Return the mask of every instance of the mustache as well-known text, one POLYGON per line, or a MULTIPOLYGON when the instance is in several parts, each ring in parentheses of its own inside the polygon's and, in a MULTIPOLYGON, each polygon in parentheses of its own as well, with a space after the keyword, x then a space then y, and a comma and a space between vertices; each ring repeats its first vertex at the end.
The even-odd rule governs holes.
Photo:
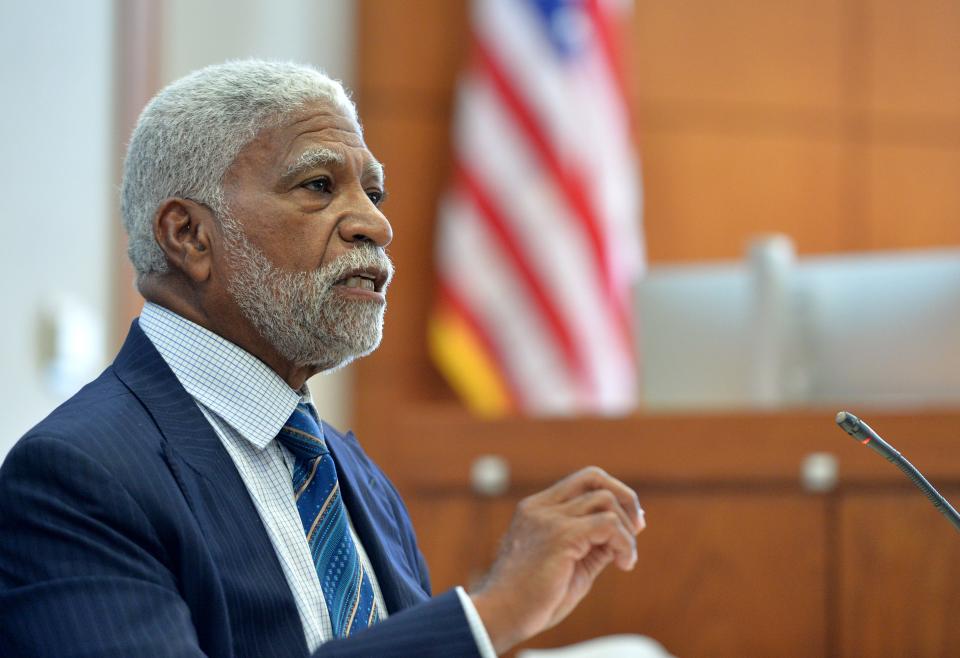
MULTIPOLYGON (((378 282, 378 288, 385 290, 393 278, 395 269, 392 261, 383 248, 364 240, 328 263, 322 265, 311 274, 314 284, 323 287, 329 287, 349 274, 356 272, 365 272, 374 274, 378 282)), ((229 256, 244 259, 250 263, 252 271, 263 273, 279 269, 259 248, 251 244, 241 225, 228 211, 217 216, 225 233, 225 245, 229 256)), ((293 273, 280 271, 280 276, 291 276, 293 273)))
POLYGON ((338 256, 332 261, 321 266, 317 274, 327 285, 331 285, 351 275, 361 272, 373 274, 384 291, 392 280, 395 270, 393 262, 382 248, 369 243, 364 243, 338 256))

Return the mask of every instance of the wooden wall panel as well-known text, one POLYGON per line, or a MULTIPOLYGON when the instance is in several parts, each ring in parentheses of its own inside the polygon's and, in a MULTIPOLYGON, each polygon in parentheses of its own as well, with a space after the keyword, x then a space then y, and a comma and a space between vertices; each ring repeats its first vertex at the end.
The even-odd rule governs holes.
MULTIPOLYGON (((960 607, 960 541, 954 528, 919 494, 906 495, 888 491, 854 492, 844 497, 840 509, 840 571, 842 575, 840 593, 840 655, 852 658, 867 658, 887 656, 960 656, 960 625, 955 614, 960 607)), ((957 503, 960 499, 960 487, 942 487, 940 491, 957 503)))
POLYGON ((630 57, 646 197, 644 220, 650 262, 740 258, 749 239, 761 233, 780 232, 793 236, 801 253, 836 251, 845 244, 844 215, 850 208, 844 187, 843 94, 843 6, 839 0, 799 3, 738 2, 719 5, 706 1, 691 0, 680 2, 639 1, 632 22, 630 57))
MULTIPOLYGON (((421 409, 393 422, 390 438, 397 450, 385 461, 391 473, 420 473, 399 483, 410 508, 438 590, 472 582, 488 567, 518 500, 586 462, 600 463, 637 489, 650 524, 639 541, 640 566, 630 574, 611 572, 603 576, 581 608, 557 628, 532 641, 531 646, 560 645, 607 633, 629 632, 650 634, 681 656, 780 655, 953 655, 957 635, 945 611, 956 607, 960 593, 960 545, 956 533, 896 468, 834 429, 830 414, 724 415, 542 423, 528 420, 481 424, 421 409), (513 484, 504 498, 482 498, 468 492, 471 459, 482 453, 500 454, 510 463, 513 484), (799 481, 800 461, 812 452, 832 452, 838 460, 840 487, 826 494, 804 493, 799 481), (892 625, 890 614, 903 614, 903 621, 892 625)), ((960 500, 960 415, 948 413, 921 416, 870 414, 871 421, 956 502, 960 500)))
POLYGON ((898 0, 872 0, 864 3, 864 20, 868 23, 867 60, 869 68, 865 73, 868 84, 867 106, 876 112, 906 115, 948 116, 955 121, 960 121, 960 4, 952 0, 916 0, 909 2, 898 0))
MULTIPOLYGON (((914 488, 893 483, 879 487, 856 485, 826 495, 806 494, 786 483, 765 490, 738 486, 682 484, 667 489, 635 481, 650 524, 638 543, 638 566, 630 574, 612 570, 604 574, 578 609, 564 622, 524 645, 528 647, 562 646, 598 634, 641 633, 655 637, 679 656, 844 656, 863 658, 890 656, 946 656, 960 653, 960 629, 952 615, 960 603, 960 548, 955 531, 914 488)), ((477 580, 492 560, 499 540, 509 524, 518 496, 486 499, 450 490, 445 496, 415 492, 406 496, 438 592, 477 580)), ((942 488, 949 497, 960 501, 960 488, 954 485, 942 488)))
POLYGON ((629 53, 635 93, 641 104, 652 102, 684 104, 709 103, 720 105, 761 105, 772 111, 798 108, 838 109, 841 97, 842 65, 842 0, 816 0, 809 2, 765 2, 761 0, 718 3, 712 0, 637 0, 633 17, 629 53))
POLYGON ((881 249, 892 244, 908 247, 960 246, 960 148, 936 148, 906 145, 878 145, 868 148, 868 207, 873 219, 864 235, 864 247, 881 249))
POLYGON ((366 0, 358 4, 358 80, 361 99, 390 97, 391 101, 402 103, 432 104, 449 105, 453 82, 461 67, 468 43, 467 4, 461 1, 439 0, 366 0))
MULTIPOLYGON (((361 433, 366 448, 369 443, 384 451, 377 455, 404 494, 443 494, 468 488, 472 461, 483 453, 497 455, 508 461, 515 488, 530 491, 544 487, 579 467, 593 463, 628 481, 649 485, 702 487, 733 482, 760 492, 766 486, 798 485, 802 461, 811 453, 820 452, 835 456, 841 482, 852 485, 904 485, 901 472, 845 435, 834 423, 834 411, 679 415, 662 414, 613 419, 586 418, 550 421, 518 418, 495 421, 477 421, 451 406, 413 406, 391 413, 369 433, 361 433)), ((920 413, 863 412, 874 428, 891 441, 937 485, 960 480, 960 412, 930 412, 920 413)))
POLYGON ((491 523, 492 509, 485 499, 481 499, 466 491, 451 490, 440 496, 431 493, 421 494, 414 492, 404 498, 414 525, 418 530, 417 536, 419 545, 428 562, 432 585, 434 593, 440 593, 458 585, 469 587, 483 575, 491 563, 499 540, 499 534, 495 532, 491 523))
MULTIPOLYGON (((686 657, 732 655, 823 656, 827 624, 825 500, 797 493, 756 494, 750 491, 702 490, 700 494, 659 492, 638 487, 651 524, 638 545, 638 566, 629 574, 614 569, 604 574, 570 618, 523 646, 530 647, 563 646, 596 634, 637 633, 655 637, 677 655, 686 657)), ((443 497, 414 495, 407 497, 415 523, 421 521, 420 542, 430 562, 436 592, 480 577, 494 557, 499 540, 509 525, 518 497, 484 499, 455 494, 443 497), (464 562, 471 565, 467 575, 462 570, 464 562)))
POLYGON ((390 424, 382 402, 411 395, 419 399, 450 400, 453 394, 430 363, 427 352, 426 333, 428 314, 434 300, 433 229, 439 199, 448 181, 453 86, 468 50, 467 3, 442 0, 412 0, 406 3, 377 0, 358 3, 358 88, 356 98, 369 149, 386 165, 388 198, 383 208, 396 234, 389 250, 398 270, 390 290, 384 340, 377 352, 356 364, 361 391, 355 404, 357 427, 388 431, 379 421, 390 424))
POLYGON ((803 237, 797 246, 807 252, 834 250, 842 238, 843 191, 840 187, 840 170, 842 166, 842 146, 833 140, 813 140, 790 135, 742 135, 656 132, 644 136, 644 162, 653 162, 656 166, 646 167, 645 186, 646 235, 649 257, 653 261, 708 260, 743 256, 749 236, 778 232, 803 237), (730 217, 736 217, 737 229, 731 230, 730 217))
POLYGON ((639 489, 650 523, 638 546, 638 566, 628 574, 611 569, 598 580, 589 596, 565 622, 532 641, 529 646, 559 646, 582 641, 592 628, 597 634, 638 633, 654 637, 676 655, 688 658, 722 656, 817 656, 825 653, 825 598, 823 577, 825 560, 823 501, 795 494, 760 496, 714 491, 695 496, 646 492, 639 489))
POLYGON ((398 383, 408 382, 424 395, 441 399, 450 394, 429 365, 426 340, 427 317, 434 299, 433 237, 432 226, 440 196, 446 184, 449 158, 449 129, 445 120, 438 121, 421 113, 391 112, 375 108, 363 115, 367 144, 376 157, 385 163, 388 196, 383 208, 394 229, 394 240, 389 250, 396 264, 396 275, 389 292, 383 343, 376 353, 356 364, 365 387, 365 394, 358 399, 357 408, 360 414, 375 413, 381 399, 395 394, 398 383), (364 379, 364 373, 378 373, 364 379))

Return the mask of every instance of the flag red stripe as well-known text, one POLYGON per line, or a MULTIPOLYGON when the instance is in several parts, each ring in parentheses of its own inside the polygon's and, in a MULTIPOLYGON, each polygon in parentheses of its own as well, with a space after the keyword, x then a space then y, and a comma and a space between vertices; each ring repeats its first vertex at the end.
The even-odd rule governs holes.
POLYGON ((557 188, 567 201, 584 228, 601 280, 604 294, 617 322, 624 347, 632 359, 634 351, 631 321, 625 307, 625 302, 616 291, 612 281, 604 242, 596 216, 591 207, 584 188, 578 177, 567 171, 531 111, 514 88, 503 68, 479 37, 475 41, 478 61, 504 103, 525 134, 556 181, 557 188))
MULTIPOLYGON (((635 129, 629 109, 630 104, 619 45, 610 16, 601 6, 601 0, 586 0, 586 13, 593 21, 600 46, 600 50, 614 82, 614 87, 619 95, 621 106, 628 115, 626 124, 627 136, 635 141, 635 129)), ((633 332, 633 321, 629 314, 630 299, 619 299, 615 304, 616 319, 626 339, 626 344, 631 360, 636 367, 639 363, 633 332)), ((617 295, 616 290, 611 293, 617 295)))
POLYGON ((544 286, 540 278, 533 270, 526 256, 512 233, 504 214, 496 204, 493 196, 486 191, 477 177, 470 172, 468 166, 461 158, 454 163, 457 177, 468 197, 490 229, 530 295, 531 299, 550 330, 570 371, 579 388, 589 390, 589 381, 585 363, 579 352, 577 345, 568 327, 544 286))
POLYGON ((439 283, 438 296, 441 304, 444 304, 468 326, 489 358, 494 364, 503 381, 512 411, 526 406, 530 403, 524 400, 521 387, 517 383, 509 367, 508 361, 493 340, 490 333, 460 294, 454 290, 453 285, 450 281, 442 278, 439 283))
POLYGON ((604 11, 600 4, 601 0, 586 0, 587 15, 592 19, 600 46, 600 50, 603 55, 607 67, 610 71, 621 105, 625 110, 630 107, 629 98, 620 52, 620 45, 616 37, 609 13, 604 11))
POLYGON ((544 163, 556 180, 558 189, 566 196, 569 204, 576 212, 586 232, 597 264, 602 274, 603 281, 607 283, 608 266, 603 239, 596 219, 588 204, 583 186, 565 170, 550 141, 542 130, 532 111, 516 91, 505 70, 496 59, 492 51, 488 49, 481 39, 477 38, 475 42, 479 61, 501 99, 539 154, 544 163))

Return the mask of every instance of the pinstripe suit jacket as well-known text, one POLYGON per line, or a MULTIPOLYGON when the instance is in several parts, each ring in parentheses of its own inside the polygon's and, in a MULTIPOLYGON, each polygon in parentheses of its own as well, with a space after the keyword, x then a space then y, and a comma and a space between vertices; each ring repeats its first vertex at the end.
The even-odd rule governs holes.
MULTIPOLYGON (((25 435, 11 451, 0 470, 0 656, 306 656, 308 652, 296 607, 272 545, 239 474, 214 431, 135 321, 115 364, 25 435)), ((352 434, 327 437, 337 465, 344 501, 377 575, 390 616, 387 620, 348 639, 324 643, 315 656, 477 656, 477 648, 455 591, 430 599, 429 578, 405 509, 390 481, 366 456, 352 434)))

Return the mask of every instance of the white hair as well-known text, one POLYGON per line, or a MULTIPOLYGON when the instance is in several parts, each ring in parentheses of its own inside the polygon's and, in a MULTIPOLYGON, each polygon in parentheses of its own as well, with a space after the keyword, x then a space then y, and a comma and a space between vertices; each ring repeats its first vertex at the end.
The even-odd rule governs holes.
POLYGON ((126 154, 121 192, 121 212, 128 237, 128 254, 139 279, 146 274, 167 272, 167 261, 154 236, 153 221, 156 210, 165 199, 175 197, 190 199, 208 205, 219 218, 227 212, 222 187, 224 175, 241 150, 265 128, 280 125, 307 102, 320 101, 332 103, 360 129, 355 107, 341 84, 316 68, 295 63, 240 60, 206 67, 174 82, 158 93, 144 109, 133 132, 126 154))

